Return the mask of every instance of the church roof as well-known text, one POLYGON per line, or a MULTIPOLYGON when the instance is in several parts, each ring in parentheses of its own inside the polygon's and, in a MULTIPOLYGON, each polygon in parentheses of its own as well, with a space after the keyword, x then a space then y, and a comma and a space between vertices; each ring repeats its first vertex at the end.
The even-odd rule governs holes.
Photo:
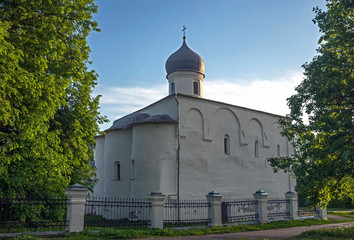
POLYGON ((170 55, 166 62, 165 66, 167 74, 168 75, 171 73, 178 71, 191 71, 203 74, 204 76, 205 66, 203 59, 196 53, 190 49, 187 45, 185 39, 186 39, 184 36, 183 40, 183 44, 182 45, 177 51, 170 55))
POLYGON ((159 115, 155 115, 151 116, 150 114, 146 113, 132 113, 114 121, 113 124, 107 131, 112 130, 120 129, 122 130, 127 129, 132 127, 132 125, 146 123, 175 123, 176 121, 172 119, 169 115, 165 114, 159 115))
POLYGON ((192 96, 187 94, 177 93, 175 94, 171 94, 147 106, 137 111, 143 112, 141 111, 148 111, 149 108, 156 105, 156 104, 160 104, 161 102, 168 101, 175 101, 176 96, 181 97, 192 99, 197 101, 202 102, 217 104, 223 106, 235 107, 241 109, 252 111, 265 114, 274 116, 282 118, 288 118, 288 117, 281 115, 269 112, 267 112, 260 110, 240 106, 224 102, 214 100, 203 98, 192 96))

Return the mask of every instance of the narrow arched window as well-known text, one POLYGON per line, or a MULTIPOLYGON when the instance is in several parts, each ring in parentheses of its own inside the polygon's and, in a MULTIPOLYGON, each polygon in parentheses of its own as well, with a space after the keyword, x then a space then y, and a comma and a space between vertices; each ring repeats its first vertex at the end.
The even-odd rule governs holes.
POLYGON ((254 153, 256 158, 258 158, 259 154, 258 149, 258 141, 255 141, 254 148, 254 153))
POLYGON ((173 81, 171 84, 171 94, 174 94, 175 92, 175 84, 173 81))
POLYGON ((277 157, 280 157, 280 145, 278 143, 277 148, 277 157))
POLYGON ((135 178, 135 161, 133 158, 131 161, 131 180, 134 180, 135 178))
POLYGON ((194 81, 193 84, 193 93, 199 95, 199 85, 197 81, 194 81))
POLYGON ((230 140, 229 135, 226 134, 224 137, 224 153, 228 155, 230 154, 230 140))
POLYGON ((113 167, 114 171, 114 179, 117 180, 121 180, 121 166, 119 161, 118 161, 114 163, 114 169, 113 167))

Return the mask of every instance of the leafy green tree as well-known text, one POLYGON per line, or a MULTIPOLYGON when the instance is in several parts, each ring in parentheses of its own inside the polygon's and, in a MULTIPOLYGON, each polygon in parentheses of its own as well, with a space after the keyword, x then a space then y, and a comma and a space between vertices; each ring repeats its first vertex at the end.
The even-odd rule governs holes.
POLYGON ((92 154, 93 136, 99 132, 98 124, 107 120, 98 113, 99 97, 91 97, 92 90, 97 81, 97 74, 87 68, 90 49, 87 43, 86 38, 92 30, 98 31, 97 24, 92 18, 92 14, 97 13, 97 7, 92 0, 73 1, 69 0, 0 0, 0 197, 54 197, 61 196, 68 185, 72 183, 82 183, 91 189, 94 183, 93 176, 93 170, 88 163, 92 160, 92 154))
POLYGON ((296 176, 297 182, 296 190, 303 196, 307 197, 308 202, 312 205, 318 204, 325 206, 333 199, 340 199, 344 197, 354 198, 353 180, 354 170, 353 138, 354 134, 353 120, 354 104, 354 76, 353 72, 354 31, 353 6, 354 2, 350 0, 327 0, 327 11, 315 7, 316 16, 313 21, 318 25, 322 35, 319 41, 320 46, 317 50, 319 55, 314 57, 312 61, 303 65, 305 78, 301 84, 296 88, 297 93, 286 100, 291 111, 287 119, 279 119, 283 128, 282 134, 293 141, 295 153, 292 157, 284 157, 268 159, 275 171, 280 169, 291 172, 296 176))

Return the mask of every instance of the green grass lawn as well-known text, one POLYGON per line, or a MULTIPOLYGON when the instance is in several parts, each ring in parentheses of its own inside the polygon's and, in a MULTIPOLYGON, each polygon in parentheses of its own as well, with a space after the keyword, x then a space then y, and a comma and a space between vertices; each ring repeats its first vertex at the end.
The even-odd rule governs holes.
POLYGON ((354 210, 333 210, 331 209, 327 211, 327 214, 335 215, 343 217, 345 217, 349 218, 354 219, 354 210))
MULTIPOLYGON (((91 240, 98 239, 102 240, 119 239, 147 238, 152 237, 166 237, 187 236, 191 236, 211 234, 218 234, 234 232, 252 231, 273 229, 294 227, 344 222, 354 221, 354 212, 343 211, 329 211, 330 214, 341 216, 348 217, 348 220, 332 220, 312 219, 281 221, 262 224, 246 225, 235 225, 218 227, 202 228, 194 228, 178 230, 170 229, 125 229, 123 230, 111 228, 102 229, 98 231, 94 232, 86 230, 80 233, 66 234, 49 239, 66 240, 91 240)), ((323 230, 311 231, 307 234, 295 239, 334 239, 344 237, 341 239, 346 239, 346 236, 353 233, 353 229, 349 230, 345 229, 341 230, 330 229, 332 230, 323 230)), ((24 239, 36 240, 40 238, 27 236, 16 237, 16 240, 26 240, 24 239)))
POLYGON ((354 209, 346 208, 327 208, 327 211, 333 211, 331 212, 336 211, 350 211, 348 212, 353 211, 354 211, 354 209))
POLYGON ((337 239, 353 239, 354 233, 354 227, 350 227, 352 228, 336 228, 330 229, 312 230, 304 232, 297 236, 290 239, 307 239, 311 240, 318 239, 324 239, 328 240, 337 239))

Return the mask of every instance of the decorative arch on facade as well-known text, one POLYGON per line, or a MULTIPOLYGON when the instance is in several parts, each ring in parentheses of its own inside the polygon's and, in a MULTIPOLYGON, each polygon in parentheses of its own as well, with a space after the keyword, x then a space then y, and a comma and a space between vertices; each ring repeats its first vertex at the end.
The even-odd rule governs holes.
POLYGON ((239 128, 241 127, 239 119, 235 113, 231 110, 228 108, 222 107, 220 108, 219 108, 214 112, 213 117, 214 118, 217 113, 222 110, 225 110, 231 113, 234 117, 237 123, 239 128))
POLYGON ((283 155, 284 156, 288 154, 288 141, 286 137, 284 137, 280 134, 281 128, 281 127, 278 122, 274 122, 271 126, 270 132, 271 134, 272 142, 272 146, 274 153, 274 155, 279 157, 279 156, 283 155))
POLYGON ((265 143, 264 138, 266 137, 267 139, 267 136, 265 135, 262 123, 256 118, 252 118, 248 123, 248 128, 247 128, 249 137, 250 136, 254 136, 258 137, 261 142, 264 147, 265 143), (255 128, 257 128, 254 126, 258 126, 258 127, 257 131, 255 128))
POLYGON ((224 110, 228 112, 232 115, 234 120, 235 120, 235 127, 237 131, 237 137, 240 145, 242 145, 241 136, 242 133, 241 126, 239 119, 235 113, 231 110, 228 108, 223 107, 219 108, 214 112, 211 124, 211 132, 213 133, 215 130, 215 119, 219 112, 224 110))
POLYGON ((278 122, 273 122, 271 126, 271 134, 274 139, 282 138, 282 137, 280 133, 281 129, 281 127, 278 122))
POLYGON ((204 123, 205 125, 203 113, 198 109, 193 107, 188 110, 186 116, 186 125, 187 131, 195 130, 196 131, 200 131, 202 135, 201 137, 203 138, 204 134, 204 123))

